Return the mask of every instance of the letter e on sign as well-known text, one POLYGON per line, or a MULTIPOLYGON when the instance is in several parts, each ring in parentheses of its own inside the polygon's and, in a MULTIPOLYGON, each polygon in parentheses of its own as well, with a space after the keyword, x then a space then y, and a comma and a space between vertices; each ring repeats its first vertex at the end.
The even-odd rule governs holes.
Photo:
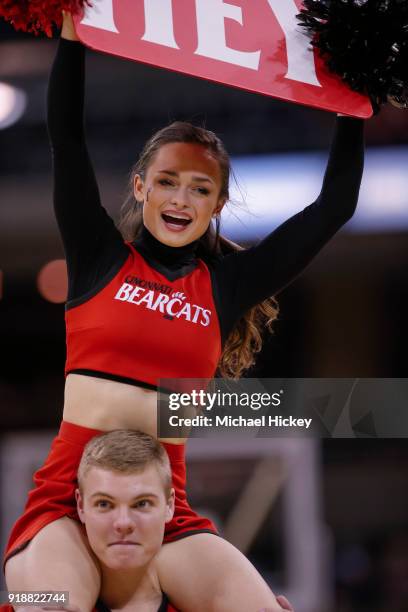
POLYGON ((77 32, 83 43, 97 50, 270 96, 310 106, 365 118, 373 114, 368 98, 351 90, 336 76, 328 72, 321 59, 311 47, 308 38, 297 24, 296 15, 301 7, 301 0, 95 0, 75 19, 77 32))

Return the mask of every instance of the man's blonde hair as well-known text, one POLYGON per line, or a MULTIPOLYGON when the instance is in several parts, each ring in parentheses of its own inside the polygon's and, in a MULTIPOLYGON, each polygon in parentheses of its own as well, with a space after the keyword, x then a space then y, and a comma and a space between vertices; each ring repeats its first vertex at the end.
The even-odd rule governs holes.
POLYGON ((79 488, 82 494, 84 478, 91 468, 95 467, 126 474, 142 472, 148 465, 155 464, 162 481, 164 490, 167 498, 169 497, 172 485, 171 468, 167 454, 163 446, 153 437, 145 433, 134 430, 115 430, 92 438, 85 446, 78 469, 77 476, 79 488))

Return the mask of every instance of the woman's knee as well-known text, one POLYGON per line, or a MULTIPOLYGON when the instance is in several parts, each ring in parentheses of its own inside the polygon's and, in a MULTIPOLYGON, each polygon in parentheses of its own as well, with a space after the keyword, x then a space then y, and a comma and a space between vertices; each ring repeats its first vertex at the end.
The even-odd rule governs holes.
POLYGON ((162 588, 169 596, 176 606, 182 609, 192 609, 199 611, 225 612, 232 610, 239 612, 255 611, 264 608, 280 610, 272 591, 254 567, 237 549, 223 539, 211 534, 199 534, 165 545, 158 555, 157 564, 159 578, 162 588))
MULTIPOLYGON (((44 527, 30 542, 27 547, 9 559, 5 567, 5 574, 8 590, 25 591, 60 591, 69 592, 69 603, 67 603, 67 612, 75 612, 79 610, 92 609, 99 593, 100 587, 100 569, 90 550, 85 535, 78 524, 65 517, 44 527)), ((29 612, 34 612, 31 606, 29 612)))

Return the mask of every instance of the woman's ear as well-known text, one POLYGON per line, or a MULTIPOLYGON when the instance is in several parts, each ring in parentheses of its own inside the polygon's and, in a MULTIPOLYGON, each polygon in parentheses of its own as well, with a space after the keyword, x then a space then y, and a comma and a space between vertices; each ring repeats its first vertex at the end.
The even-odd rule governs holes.
POLYGON ((144 193, 144 183, 141 176, 137 173, 134 178, 134 195, 137 202, 142 203, 143 203, 145 198, 144 193))
POLYGON ((227 199, 225 198, 221 198, 223 199, 220 199, 215 209, 214 208, 213 217, 214 217, 218 216, 221 212, 223 208, 227 201, 227 199))

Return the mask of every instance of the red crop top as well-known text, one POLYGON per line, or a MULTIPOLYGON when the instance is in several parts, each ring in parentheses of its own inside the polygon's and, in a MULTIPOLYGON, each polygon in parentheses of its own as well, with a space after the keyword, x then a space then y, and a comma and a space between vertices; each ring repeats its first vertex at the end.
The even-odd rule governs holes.
POLYGON ((220 328, 212 294, 211 278, 208 268, 202 260, 198 260, 195 269, 171 282, 156 269, 151 267, 133 246, 129 244, 130 253, 124 264, 111 280, 99 291, 68 307, 66 312, 67 346, 66 374, 73 372, 102 375, 156 388, 159 379, 172 378, 213 378, 221 353, 221 339, 220 328))

